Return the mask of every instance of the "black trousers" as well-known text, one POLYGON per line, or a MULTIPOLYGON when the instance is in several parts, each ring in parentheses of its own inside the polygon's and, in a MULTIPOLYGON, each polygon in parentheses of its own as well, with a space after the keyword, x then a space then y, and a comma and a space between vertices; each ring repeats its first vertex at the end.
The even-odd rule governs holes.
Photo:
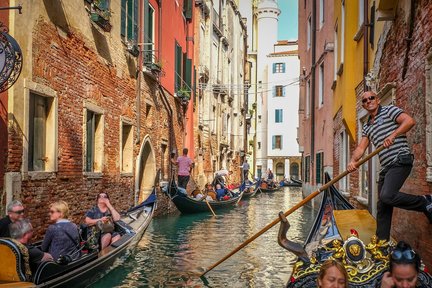
POLYGON ((184 176, 178 175, 178 186, 183 188, 186 189, 188 182, 190 178, 190 176, 184 176))
POLYGON ((380 240, 389 240, 391 227, 393 208, 395 207, 403 209, 424 212, 426 205, 426 199, 422 196, 407 194, 399 191, 410 173, 412 168, 413 158, 411 154, 406 156, 404 158, 399 157, 397 161, 386 168, 379 174, 378 190, 379 198, 377 205, 377 227, 376 234, 380 240), (407 156, 411 157, 407 160, 407 156))
POLYGON ((248 180, 248 176, 249 170, 243 170, 243 175, 244 181, 248 180))

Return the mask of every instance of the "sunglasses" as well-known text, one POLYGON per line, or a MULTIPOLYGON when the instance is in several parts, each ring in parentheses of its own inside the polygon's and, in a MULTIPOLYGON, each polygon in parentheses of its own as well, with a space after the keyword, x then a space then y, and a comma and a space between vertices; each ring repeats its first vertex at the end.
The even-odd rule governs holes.
POLYGON ((21 214, 25 213, 25 211, 23 208, 22 210, 12 211, 10 212, 17 214, 21 214))
POLYGON ((405 251, 398 250, 394 250, 391 254, 392 259, 397 261, 400 260, 406 260, 410 261, 414 260, 416 253, 412 250, 403 250, 405 251))
POLYGON ((362 101, 362 103, 366 103, 368 100, 372 101, 376 99, 376 96, 372 96, 374 95, 367 97, 368 98, 363 98, 362 101))

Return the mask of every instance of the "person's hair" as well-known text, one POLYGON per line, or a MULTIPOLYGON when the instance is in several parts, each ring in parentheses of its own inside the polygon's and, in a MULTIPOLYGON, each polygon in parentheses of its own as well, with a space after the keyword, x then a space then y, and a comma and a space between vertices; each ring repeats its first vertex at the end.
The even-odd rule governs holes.
POLYGON ((415 252, 409 244, 403 241, 399 241, 396 246, 394 250, 391 252, 390 257, 389 268, 390 266, 390 271, 391 273, 395 265, 404 264, 406 264, 413 265, 416 271, 418 272, 420 271, 421 261, 420 256, 416 253, 415 252), (394 254, 396 250, 400 253, 401 257, 395 257, 394 254), (408 257, 404 256, 403 252, 408 252, 410 256, 412 255, 413 257, 408 257))
POLYGON ((7 206, 7 212, 12 212, 14 207, 19 206, 23 206, 22 202, 21 202, 18 200, 14 200, 10 202, 7 206))
POLYGON ((321 265, 319 273, 317 279, 317 286, 318 284, 318 280, 320 280, 322 281, 328 269, 332 267, 336 267, 344 276, 345 280, 345 288, 348 288, 348 275, 346 270, 342 263, 341 263, 338 261, 331 259, 329 260, 327 260, 321 265))
POLYGON ((105 192, 101 192, 99 193, 98 193, 96 197, 96 201, 99 199, 101 194, 105 194, 107 199, 110 199, 109 194, 105 192))
POLYGON ((187 155, 188 153, 188 148, 183 148, 183 155, 187 155))
POLYGON ((69 209, 68 205, 65 201, 61 200, 55 202, 50 205, 50 208, 56 209, 58 212, 62 213, 64 219, 69 217, 69 209))
POLYGON ((20 239, 27 233, 32 230, 32 226, 29 220, 30 219, 22 219, 9 224, 9 229, 11 238, 16 239, 20 239))

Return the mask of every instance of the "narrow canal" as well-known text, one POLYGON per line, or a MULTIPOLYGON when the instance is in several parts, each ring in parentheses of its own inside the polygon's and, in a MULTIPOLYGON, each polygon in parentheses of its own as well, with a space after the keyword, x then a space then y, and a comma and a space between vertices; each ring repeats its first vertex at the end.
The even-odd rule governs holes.
MULTIPOLYGON (((202 271, 216 262, 277 217, 279 211, 285 211, 302 200, 300 187, 285 187, 284 190, 273 193, 261 193, 249 200, 241 201, 237 207, 224 213, 219 212, 217 217, 211 217, 210 212, 196 215, 178 215, 155 218, 136 249, 134 254, 121 266, 113 270, 97 283, 93 284, 91 288, 110 287, 264 287, 282 287, 287 281, 296 257, 280 247, 277 242, 278 224, 227 260, 208 273, 206 277, 209 283, 205 285, 192 271, 202 271)), ((315 215, 311 208, 307 206, 299 209, 289 217, 291 227, 288 233, 289 239, 302 243, 307 236, 315 215)))

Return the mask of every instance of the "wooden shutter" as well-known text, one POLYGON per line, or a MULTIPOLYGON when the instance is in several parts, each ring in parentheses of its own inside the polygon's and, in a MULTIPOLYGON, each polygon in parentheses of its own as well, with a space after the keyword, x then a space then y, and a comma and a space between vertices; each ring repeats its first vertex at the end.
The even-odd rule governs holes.
POLYGON ((29 151, 29 171, 45 171, 46 143, 46 124, 48 104, 48 99, 44 97, 35 94, 31 94, 30 99, 30 120, 29 151))
POLYGON ((133 37, 132 39, 137 41, 138 43, 138 0, 134 0, 133 3, 133 37))
POLYGON ((133 0, 127 0, 127 36, 127 40, 129 40, 133 39, 133 18, 133 0))
POLYGON ((276 73, 276 64, 278 63, 273 63, 273 73, 276 73))

